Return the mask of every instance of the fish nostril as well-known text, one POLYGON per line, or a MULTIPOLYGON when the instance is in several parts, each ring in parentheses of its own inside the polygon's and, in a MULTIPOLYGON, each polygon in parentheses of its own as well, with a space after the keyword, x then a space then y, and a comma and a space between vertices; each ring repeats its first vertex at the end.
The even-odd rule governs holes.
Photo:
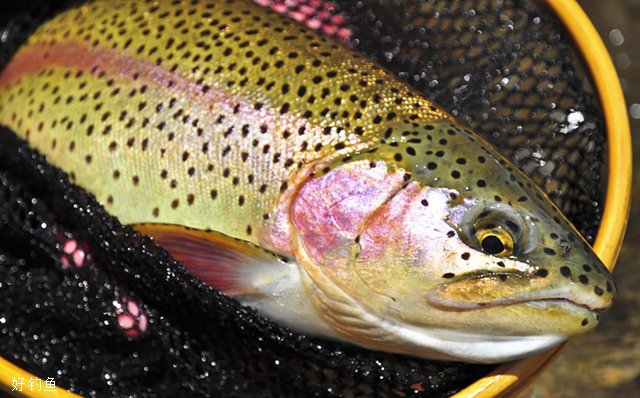
POLYGON ((559 244, 561 250, 564 255, 568 254, 571 251, 572 245, 568 242, 564 240, 561 240, 559 244))

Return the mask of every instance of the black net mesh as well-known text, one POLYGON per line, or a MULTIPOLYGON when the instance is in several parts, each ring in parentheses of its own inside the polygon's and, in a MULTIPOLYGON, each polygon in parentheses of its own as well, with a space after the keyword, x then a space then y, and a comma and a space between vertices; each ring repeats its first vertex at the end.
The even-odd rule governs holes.
MULTIPOLYGON (((489 371, 492 367, 427 361, 378 353, 292 334, 209 289, 188 274, 159 247, 109 216, 90 194, 69 183, 64 173, 54 168, 3 127, 0 136, 0 355, 44 378, 53 377, 59 385, 88 396, 195 396, 448 396, 489 371)), ((329 6, 310 0, 307 3, 327 12, 319 25, 335 24, 324 32, 348 42, 436 101, 492 141, 547 190, 550 195, 590 240, 599 221, 602 194, 599 182, 604 132, 596 98, 584 86, 584 76, 555 18, 523 1, 358 1, 337 1, 329 6)), ((73 2, 28 1, 6 7, 0 17, 0 69, 25 38, 40 22, 73 2)), ((280 11, 300 11, 299 6, 280 11)))

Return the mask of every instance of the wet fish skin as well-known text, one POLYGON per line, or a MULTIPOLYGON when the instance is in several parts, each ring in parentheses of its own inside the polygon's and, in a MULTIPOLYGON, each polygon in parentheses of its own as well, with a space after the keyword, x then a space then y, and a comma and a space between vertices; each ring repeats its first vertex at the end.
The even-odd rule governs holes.
POLYGON ((537 187, 479 136, 456 123, 450 115, 362 57, 321 36, 249 2, 157 2, 96 1, 60 15, 41 27, 0 75, 0 123, 9 126, 100 201, 125 224, 162 223, 216 231, 294 260, 284 291, 262 286, 263 298, 236 296, 242 301, 297 329, 358 343, 366 347, 434 358, 492 362, 511 359, 547 348, 573 334, 586 332, 598 323, 596 312, 609 307, 616 292, 610 275, 577 232, 537 187), (487 235, 513 240, 513 251, 501 256, 489 255, 480 241, 487 235), (299 317, 304 307, 308 318, 294 320, 281 309, 287 306, 299 317))

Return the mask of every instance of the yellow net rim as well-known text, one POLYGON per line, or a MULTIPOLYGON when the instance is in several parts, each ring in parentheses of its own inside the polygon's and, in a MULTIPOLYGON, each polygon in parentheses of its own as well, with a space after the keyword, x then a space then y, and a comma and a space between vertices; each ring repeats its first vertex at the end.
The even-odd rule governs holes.
MULTIPOLYGON (((612 272, 621 248, 628 219, 630 205, 632 164, 631 139, 627 110, 619 79, 607 50, 594 26, 577 2, 573 0, 537 0, 540 5, 553 11, 573 39, 575 46, 584 60, 596 89, 605 118, 608 152, 608 173, 606 197, 603 215, 594 246, 596 253, 612 272)), ((456 398, 514 397, 533 381, 546 367, 550 365, 566 346, 566 343, 557 348, 537 356, 502 365, 489 375, 478 380, 454 396, 456 398)))
MULTIPOLYGON (((608 164, 609 170, 605 203, 602 221, 594 245, 595 251, 611 271, 614 267, 622 245, 630 206, 632 161, 630 131, 625 102, 617 74, 605 46, 595 28, 580 6, 573 0, 537 0, 541 6, 549 8, 555 13, 571 36, 591 75, 604 113, 608 147, 608 164)), ((537 356, 502 365, 489 375, 480 379, 452 397, 456 398, 481 398, 514 396, 534 380, 560 353, 566 347, 566 343, 558 348, 537 356)), ((13 379, 23 379, 26 383, 36 376, 20 368, 4 358, 0 357, 0 388, 11 393, 13 379)), ((52 398, 67 398, 80 396, 58 387, 45 392, 24 390, 19 395, 26 397, 39 397, 45 395, 52 398)))

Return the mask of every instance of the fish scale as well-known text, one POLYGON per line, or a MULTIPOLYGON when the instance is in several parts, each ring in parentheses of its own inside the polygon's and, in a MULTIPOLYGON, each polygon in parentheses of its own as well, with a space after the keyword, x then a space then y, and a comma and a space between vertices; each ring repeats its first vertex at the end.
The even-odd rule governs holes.
POLYGON ((255 236, 281 193, 302 165, 332 155, 337 147, 345 153, 376 141, 384 128, 378 119, 417 119, 431 121, 449 118, 445 113, 360 56, 334 42, 249 2, 171 2, 156 6, 149 3, 96 1, 55 18, 41 27, 9 65, 0 79, 3 107, 0 119, 21 133, 54 164, 68 171, 73 180, 89 190, 125 223, 158 221, 216 230, 257 243, 255 236))

